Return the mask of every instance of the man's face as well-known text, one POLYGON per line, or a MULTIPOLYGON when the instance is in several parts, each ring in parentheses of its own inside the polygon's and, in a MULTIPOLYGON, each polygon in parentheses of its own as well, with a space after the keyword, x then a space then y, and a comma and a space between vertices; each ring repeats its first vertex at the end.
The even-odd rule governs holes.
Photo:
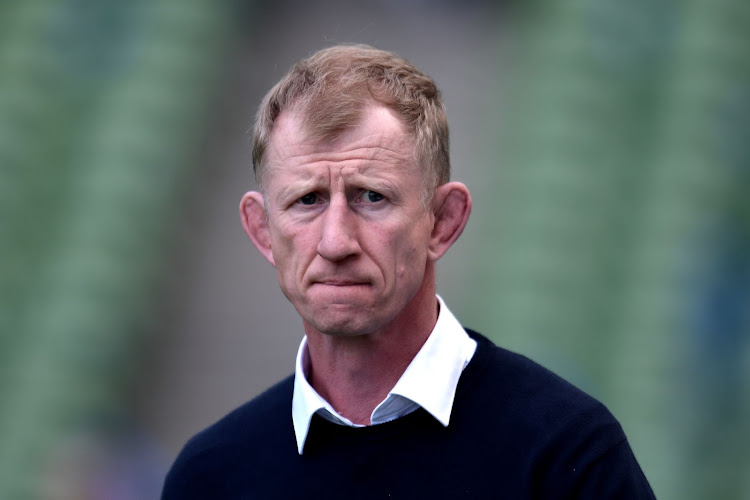
POLYGON ((423 176, 414 159, 413 140, 401 123, 388 108, 373 104, 364 110, 360 124, 332 141, 312 142, 306 140, 299 118, 283 112, 277 122, 269 146, 264 183, 272 257, 282 291, 295 307, 308 327, 333 335, 358 335, 378 332, 389 326, 398 315, 406 310, 422 285, 425 277, 433 215, 422 203, 423 176))

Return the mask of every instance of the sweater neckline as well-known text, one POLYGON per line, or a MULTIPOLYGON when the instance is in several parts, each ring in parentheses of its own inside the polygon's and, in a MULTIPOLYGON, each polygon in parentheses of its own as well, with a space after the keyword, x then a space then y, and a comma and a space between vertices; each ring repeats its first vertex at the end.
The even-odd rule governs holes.
MULTIPOLYGON (((431 414, 421 407, 415 411, 391 421, 363 427, 355 427, 343 426, 329 421, 318 415, 312 416, 310 438, 313 442, 346 443, 392 439, 413 431, 416 427, 433 426, 444 427, 431 414)), ((471 360, 462 373, 457 386, 455 404, 459 398, 463 399, 467 393, 471 391, 487 369, 493 345, 489 339, 470 329, 465 329, 471 338, 477 341, 477 349, 471 360)), ((313 444, 309 451, 313 453, 317 445, 313 444)), ((303 455, 309 454, 307 444, 303 455)))

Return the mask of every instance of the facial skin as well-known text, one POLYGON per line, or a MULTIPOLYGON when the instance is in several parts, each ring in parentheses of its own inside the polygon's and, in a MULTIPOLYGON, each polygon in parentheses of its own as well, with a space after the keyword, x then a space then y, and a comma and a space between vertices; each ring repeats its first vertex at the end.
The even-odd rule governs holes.
POLYGON ((314 331, 338 337, 374 334, 392 328, 396 322, 402 326, 436 316, 434 293, 434 263, 459 235, 468 217, 471 200, 463 184, 451 183, 438 188, 431 205, 425 208, 422 198, 424 179, 414 157, 413 141, 400 120, 388 108, 372 104, 364 110, 360 124, 331 141, 311 142, 306 140, 299 118, 285 111, 278 119, 269 145, 264 183, 264 195, 254 192, 245 194, 240 209, 244 227, 254 244, 276 269, 281 289, 303 319, 308 334, 314 331), (451 214, 447 220, 443 213, 445 206, 451 214))

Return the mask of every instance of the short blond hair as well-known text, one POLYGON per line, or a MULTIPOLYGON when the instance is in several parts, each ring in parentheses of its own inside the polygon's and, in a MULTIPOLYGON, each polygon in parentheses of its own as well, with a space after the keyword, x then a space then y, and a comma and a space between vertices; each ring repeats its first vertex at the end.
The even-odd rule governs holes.
POLYGON ((264 158, 275 122, 283 111, 290 110, 304 117, 304 126, 309 138, 320 140, 332 137, 358 124, 365 105, 372 100, 391 109, 403 122, 415 140, 415 159, 425 173, 426 187, 431 196, 434 188, 450 181, 449 132, 445 111, 440 92, 434 81, 407 61, 393 53, 376 49, 365 45, 339 45, 321 50, 295 64, 285 76, 266 94, 257 113, 252 142, 252 162, 257 183, 263 187, 264 158))

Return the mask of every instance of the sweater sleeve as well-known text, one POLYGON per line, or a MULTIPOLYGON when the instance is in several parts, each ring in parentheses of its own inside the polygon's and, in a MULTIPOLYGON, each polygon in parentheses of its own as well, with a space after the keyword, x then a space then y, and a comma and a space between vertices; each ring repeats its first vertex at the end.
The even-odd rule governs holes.
POLYGON ((198 458, 194 457, 186 458, 187 453, 183 452, 169 471, 167 475, 162 489, 161 500, 184 500, 208 498, 217 498, 216 485, 212 485, 209 479, 216 476, 220 471, 217 463, 206 454, 202 454, 198 458))
POLYGON ((561 498, 573 500, 646 500, 655 498, 647 480, 634 455, 620 424, 603 405, 598 403, 588 411, 573 415, 550 432, 548 440, 544 440, 537 458, 533 482, 534 498, 561 498))
POLYGON ((640 500, 655 499, 654 494, 631 449, 627 440, 623 439, 622 441, 608 450, 589 465, 582 473, 571 497, 575 499, 640 500))

